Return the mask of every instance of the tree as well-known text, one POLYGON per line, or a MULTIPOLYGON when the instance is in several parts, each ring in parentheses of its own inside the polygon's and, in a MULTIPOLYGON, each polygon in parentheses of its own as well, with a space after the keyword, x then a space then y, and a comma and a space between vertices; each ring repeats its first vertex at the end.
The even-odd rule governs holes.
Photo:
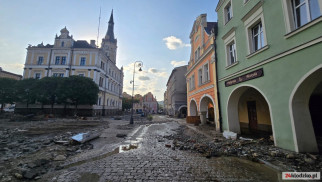
MULTIPOLYGON (((132 99, 130 98, 123 97, 122 100, 122 109, 123 111, 127 109, 131 109, 132 107, 132 99)), ((133 103, 139 103, 139 100, 137 99, 133 99, 133 103)))
POLYGON ((7 103, 10 104, 14 103, 16 99, 16 92, 15 85, 17 82, 18 81, 13 79, 7 78, 0 78, 0 96, 1 112, 3 112, 4 105, 7 103))
POLYGON ((16 90, 16 101, 19 102, 26 103, 27 109, 28 111, 29 109, 29 104, 34 103, 37 99, 37 82, 40 81, 32 78, 28 79, 26 79, 18 81, 15 86, 16 90))
POLYGON ((58 92, 57 93, 59 100, 65 103, 69 103, 69 102, 74 105, 75 105, 75 113, 77 116, 77 108, 79 104, 91 105, 96 104, 98 98, 99 88, 95 82, 91 79, 86 77, 76 76, 71 76, 67 78, 64 78, 58 92))
POLYGON ((36 91, 36 100, 42 104, 42 109, 44 104, 50 104, 51 106, 51 113, 53 113, 53 106, 57 101, 57 97, 59 89, 58 89, 62 83, 63 78, 59 77, 45 77, 37 82, 35 87, 38 88, 34 91, 36 91))

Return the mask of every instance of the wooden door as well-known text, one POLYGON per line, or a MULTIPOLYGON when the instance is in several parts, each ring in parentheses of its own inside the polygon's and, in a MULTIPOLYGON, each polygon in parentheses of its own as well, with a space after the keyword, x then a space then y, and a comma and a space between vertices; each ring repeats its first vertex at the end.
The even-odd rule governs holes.
POLYGON ((252 130, 257 130, 257 116, 256 105, 256 101, 248 101, 247 104, 248 112, 249 124, 249 128, 252 132, 252 130))

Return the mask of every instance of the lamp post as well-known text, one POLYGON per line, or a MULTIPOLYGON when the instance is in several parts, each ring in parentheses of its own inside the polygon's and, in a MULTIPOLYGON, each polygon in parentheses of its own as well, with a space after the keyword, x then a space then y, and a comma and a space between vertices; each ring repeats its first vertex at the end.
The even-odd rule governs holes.
POLYGON ((136 64, 139 63, 138 66, 140 67, 139 70, 140 71, 142 71, 141 67, 143 67, 143 62, 141 61, 136 61, 134 64, 133 76, 133 80, 129 83, 133 84, 132 91, 132 108, 131 113, 130 124, 131 124, 135 123, 133 121, 133 105, 134 105, 133 101, 134 97, 133 99, 134 95, 134 83, 135 69, 136 64))

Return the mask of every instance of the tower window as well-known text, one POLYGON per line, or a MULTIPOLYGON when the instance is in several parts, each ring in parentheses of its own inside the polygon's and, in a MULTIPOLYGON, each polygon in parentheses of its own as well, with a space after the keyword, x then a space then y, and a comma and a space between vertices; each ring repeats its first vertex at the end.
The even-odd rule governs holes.
POLYGON ((61 47, 64 47, 64 42, 61 42, 61 47))

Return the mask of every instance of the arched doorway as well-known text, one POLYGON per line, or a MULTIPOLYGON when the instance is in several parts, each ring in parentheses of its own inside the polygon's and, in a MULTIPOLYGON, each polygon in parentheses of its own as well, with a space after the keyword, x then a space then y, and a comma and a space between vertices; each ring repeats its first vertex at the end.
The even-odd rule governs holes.
POLYGON ((272 128, 272 123, 271 118, 270 107, 267 100, 259 90, 251 86, 242 86, 235 89, 231 94, 229 98, 227 108, 228 124, 229 130, 235 132, 239 134, 251 134, 252 136, 256 136, 261 137, 270 135, 273 133, 272 128))
POLYGON ((189 112, 190 110, 190 116, 198 116, 197 105, 195 100, 194 99, 190 101, 190 107, 189 112))
POLYGON ((214 122, 215 115, 214 114, 214 102, 211 96, 206 94, 201 98, 199 108, 200 106, 200 115, 201 123, 206 123, 207 121, 214 122))
POLYGON ((185 105, 181 105, 183 106, 180 106, 178 110, 179 114, 179 118, 186 118, 187 114, 187 106, 185 105))
POLYGON ((322 130, 321 126, 322 120, 322 71, 322 64, 321 66, 313 70, 303 77, 298 83, 295 87, 291 95, 290 100, 290 112, 291 116, 292 126, 296 149, 296 151, 301 152, 317 152, 322 151, 322 130))

